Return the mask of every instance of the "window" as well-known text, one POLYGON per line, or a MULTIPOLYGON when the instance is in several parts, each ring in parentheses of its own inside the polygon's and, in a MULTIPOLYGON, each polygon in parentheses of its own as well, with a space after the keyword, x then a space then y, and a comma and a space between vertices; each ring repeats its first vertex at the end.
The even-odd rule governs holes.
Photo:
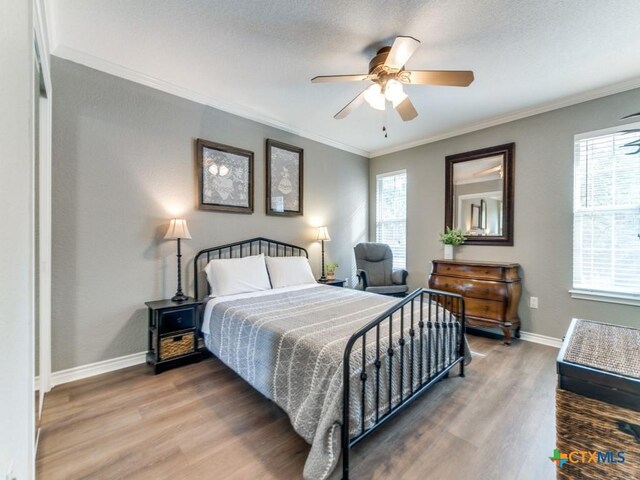
POLYGON ((639 132, 624 133, 620 131, 640 128, 640 123, 576 136, 574 154, 574 218, 573 297, 588 298, 608 301, 627 300, 620 303, 635 303, 640 299, 640 155, 635 153, 635 147, 624 146, 637 139, 639 132))
POLYGON ((407 182, 406 171, 401 171, 378 175, 376 193, 376 241, 389 244, 393 253, 393 263, 395 268, 406 268, 406 212, 407 182))

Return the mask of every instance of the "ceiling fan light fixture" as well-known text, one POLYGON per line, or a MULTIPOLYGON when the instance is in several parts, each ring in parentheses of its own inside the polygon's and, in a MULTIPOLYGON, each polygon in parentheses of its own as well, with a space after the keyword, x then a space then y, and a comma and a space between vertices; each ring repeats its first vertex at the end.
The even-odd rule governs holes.
POLYGON ((394 107, 408 96, 404 93, 402 84, 396 80, 391 79, 387 81, 385 88, 385 98, 394 104, 394 107))
POLYGON ((379 84, 373 84, 365 90, 364 94, 364 98, 367 103, 373 108, 379 110, 385 110, 385 97, 382 93, 381 88, 379 84))

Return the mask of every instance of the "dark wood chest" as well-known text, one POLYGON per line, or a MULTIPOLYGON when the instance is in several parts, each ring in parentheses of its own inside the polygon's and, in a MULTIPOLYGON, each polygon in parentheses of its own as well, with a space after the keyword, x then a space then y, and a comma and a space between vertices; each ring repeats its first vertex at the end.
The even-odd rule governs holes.
POLYGON ((521 295, 521 281, 519 275, 519 264, 511 263, 479 262, 454 260, 433 260, 429 284, 429 288, 461 294, 465 299, 467 325, 483 327, 498 327, 503 330, 505 343, 510 345, 512 329, 515 334, 519 338, 520 322, 518 314, 518 306, 521 295))

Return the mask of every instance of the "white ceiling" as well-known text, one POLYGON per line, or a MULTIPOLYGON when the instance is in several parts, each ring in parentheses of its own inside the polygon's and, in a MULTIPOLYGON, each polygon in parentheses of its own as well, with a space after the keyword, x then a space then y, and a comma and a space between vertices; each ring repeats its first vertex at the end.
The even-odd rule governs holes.
POLYGON ((312 0, 227 1, 218 0, 51 0, 49 11, 52 51, 56 55, 131 79, 359 153, 372 156, 587 99, 640 86, 640 28, 640 1, 636 0, 460 0, 456 1, 312 0), (310 84, 313 75, 364 73, 377 48, 391 43, 396 35, 411 35, 423 43, 406 67, 412 69, 471 69, 477 80, 467 88, 406 86, 420 116, 404 124, 393 110, 387 112, 388 139, 381 132, 385 114, 364 105, 344 120, 335 120, 332 116, 365 87, 362 83, 310 84))

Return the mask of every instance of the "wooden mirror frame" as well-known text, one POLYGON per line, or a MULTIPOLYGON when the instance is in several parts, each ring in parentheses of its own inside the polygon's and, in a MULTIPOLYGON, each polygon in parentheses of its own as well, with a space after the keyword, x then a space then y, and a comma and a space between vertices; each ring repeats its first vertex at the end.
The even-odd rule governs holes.
POLYGON ((484 237, 468 236, 465 245, 486 245, 513 246, 514 242, 513 224, 514 214, 514 174, 515 142, 492 147, 446 156, 445 220, 445 231, 447 227, 454 228, 453 215, 453 172, 455 164, 497 155, 504 155, 503 185, 503 230, 501 236, 488 236, 484 237))

